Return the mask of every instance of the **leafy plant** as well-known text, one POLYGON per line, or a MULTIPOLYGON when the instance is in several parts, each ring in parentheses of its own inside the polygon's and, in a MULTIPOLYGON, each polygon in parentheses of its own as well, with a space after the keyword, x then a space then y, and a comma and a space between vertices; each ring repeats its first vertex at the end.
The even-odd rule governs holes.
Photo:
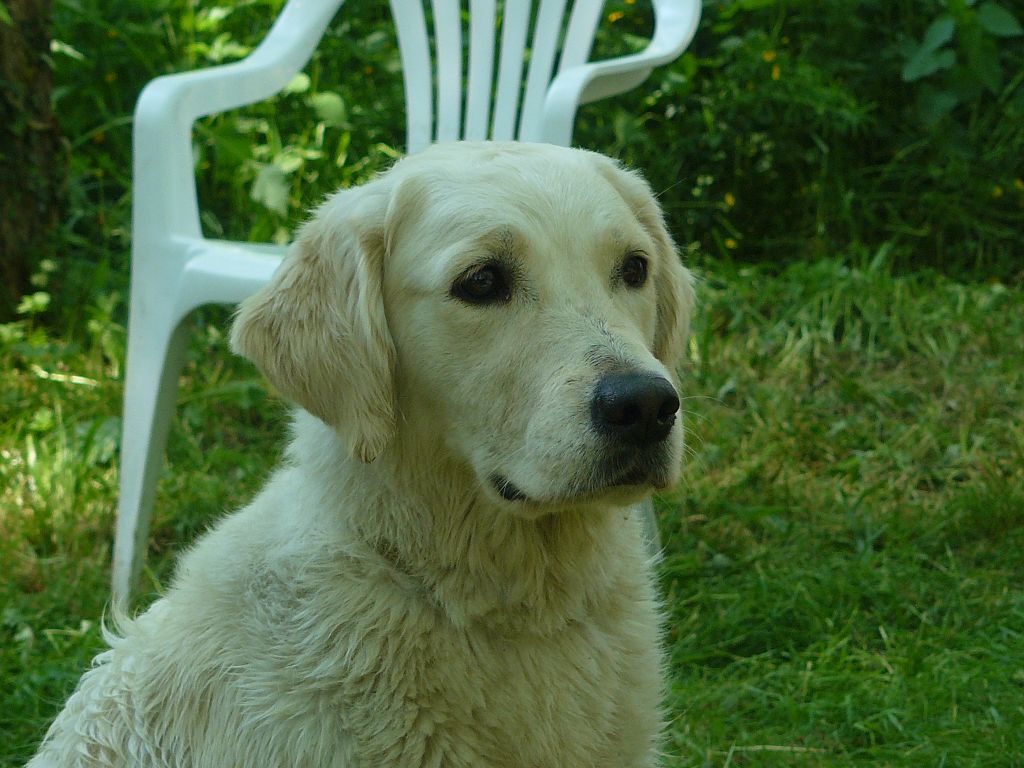
POLYGON ((655 73, 651 87, 583 110, 576 137, 587 145, 607 148, 643 168, 657 189, 678 237, 691 252, 731 260, 783 262, 818 258, 856 242, 873 251, 888 242, 904 269, 927 265, 945 270, 1013 280, 1021 274, 1019 243, 1024 232, 1024 36, 1017 34, 1017 12, 991 1, 972 6, 964 0, 918 3, 865 0, 853 5, 843 0, 709 0, 693 45, 676 63, 655 73))
POLYGON ((1002 97, 1007 72, 1013 65, 1003 62, 999 43, 1001 39, 1018 37, 1024 34, 1024 29, 1011 11, 990 0, 975 6, 975 0, 947 0, 945 12, 928 26, 920 43, 915 47, 908 47, 901 77, 907 83, 923 81, 917 103, 918 116, 925 126, 931 127, 959 105, 977 103, 985 91, 997 98, 1002 97))

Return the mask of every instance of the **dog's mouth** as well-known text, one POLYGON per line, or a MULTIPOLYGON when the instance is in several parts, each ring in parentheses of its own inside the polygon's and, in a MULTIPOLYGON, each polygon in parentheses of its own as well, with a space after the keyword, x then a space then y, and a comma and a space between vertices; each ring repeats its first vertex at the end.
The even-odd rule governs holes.
POLYGON ((634 485, 638 485, 648 481, 650 477, 650 473, 649 468, 639 464, 631 468, 626 469, 623 473, 606 483, 606 487, 614 487, 634 485))
MULTIPOLYGON (((653 475, 653 468, 642 462, 638 462, 618 471, 606 473, 604 478, 585 487, 576 488, 566 496, 566 500, 587 496, 600 492, 605 489, 641 485, 650 483, 653 475)), ((528 495, 504 475, 493 474, 488 478, 491 485, 501 498, 510 502, 527 502, 532 501, 528 495)))

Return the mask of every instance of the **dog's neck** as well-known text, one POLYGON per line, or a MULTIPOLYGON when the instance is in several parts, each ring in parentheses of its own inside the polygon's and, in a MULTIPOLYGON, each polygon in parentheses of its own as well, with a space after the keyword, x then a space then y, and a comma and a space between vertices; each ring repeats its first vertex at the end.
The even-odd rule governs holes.
MULTIPOLYGON (((633 530, 637 525, 628 508, 592 504, 577 508, 567 507, 533 518, 518 516, 488 498, 469 469, 445 454, 435 439, 430 445, 397 442, 371 464, 363 464, 348 457, 340 440, 319 422, 298 428, 289 451, 298 470, 319 473, 329 487, 338 488, 338 521, 366 554, 376 558, 404 584, 419 592, 458 625, 482 624, 505 631, 552 632, 581 619, 619 589, 625 571, 633 581, 643 570, 644 550, 633 530)), ((297 418, 315 422, 313 418, 301 413, 297 418)))

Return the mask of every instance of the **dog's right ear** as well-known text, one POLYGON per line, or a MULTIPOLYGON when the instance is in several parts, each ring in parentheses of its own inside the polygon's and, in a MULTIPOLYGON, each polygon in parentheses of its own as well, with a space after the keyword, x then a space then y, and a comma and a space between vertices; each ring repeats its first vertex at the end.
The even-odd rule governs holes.
POLYGON ((368 463, 382 452, 396 430, 393 379, 396 354, 385 316, 382 294, 383 262, 387 245, 384 224, 390 197, 386 177, 364 186, 335 194, 303 228, 269 284, 243 302, 238 310, 231 335, 231 349, 252 361, 279 391, 336 430, 354 457, 368 463))

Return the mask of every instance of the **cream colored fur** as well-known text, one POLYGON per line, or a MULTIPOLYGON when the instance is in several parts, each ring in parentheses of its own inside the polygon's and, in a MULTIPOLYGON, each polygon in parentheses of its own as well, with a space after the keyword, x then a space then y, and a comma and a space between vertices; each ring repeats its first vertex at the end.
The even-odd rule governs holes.
POLYGON ((694 301, 689 273, 681 266, 650 190, 640 177, 597 154, 538 145, 444 144, 409 158, 370 184, 332 196, 303 230, 272 283, 241 306, 232 344, 299 406, 285 463, 250 505, 224 519, 182 558, 169 593, 135 620, 123 620, 50 730, 31 766, 344 767, 626 768, 657 763, 661 660, 657 603, 639 523, 628 507, 653 488, 674 484, 681 463, 682 425, 677 423, 641 484, 610 486, 601 464, 603 446, 589 424, 589 398, 599 375, 637 369, 674 379, 694 301), (451 295, 451 286, 467 268, 496 255, 515 266, 513 297, 501 305, 471 306, 451 295), (615 277, 624 255, 639 250, 649 258, 650 281, 637 290, 615 277), (489 479, 499 472, 528 496, 527 501, 506 501, 489 479))

